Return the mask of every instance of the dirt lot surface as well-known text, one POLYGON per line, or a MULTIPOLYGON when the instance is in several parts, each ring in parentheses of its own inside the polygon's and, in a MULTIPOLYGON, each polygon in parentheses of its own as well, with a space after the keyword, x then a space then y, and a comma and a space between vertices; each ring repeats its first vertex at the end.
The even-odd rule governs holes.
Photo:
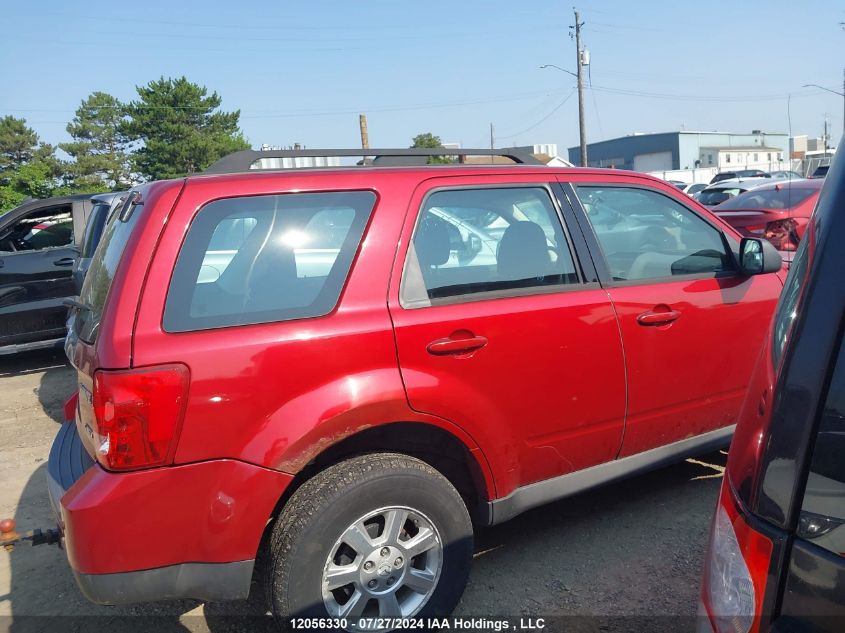
MULTIPOLYGON (((715 453, 528 512, 505 524, 479 532, 476 543, 477 553, 468 588, 455 615, 470 617, 546 618, 546 629, 574 631, 662 631, 693 630, 704 548, 725 459, 723 453, 715 453)), ((249 603, 207 604, 185 601, 126 607, 97 606, 86 601, 77 589, 63 552, 54 546, 20 546, 9 555, 0 552, 0 629, 16 631, 91 630, 217 631, 266 629, 266 621, 249 603), (243 618, 258 613, 258 619, 243 618)), ((46 464, 51 442, 58 429, 63 401, 74 387, 74 377, 61 352, 50 351, 0 358, 0 516, 17 518, 19 529, 54 526, 46 493, 46 464)))

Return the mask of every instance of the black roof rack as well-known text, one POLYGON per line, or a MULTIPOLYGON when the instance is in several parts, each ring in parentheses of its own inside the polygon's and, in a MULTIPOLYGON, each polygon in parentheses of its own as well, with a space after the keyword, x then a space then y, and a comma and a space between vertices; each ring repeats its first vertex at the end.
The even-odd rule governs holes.
POLYGON ((506 157, 518 164, 543 165, 544 163, 525 151, 517 148, 491 150, 487 149, 416 148, 404 149, 369 149, 297 149, 275 150, 244 150, 227 155, 217 161, 205 170, 204 174, 219 174, 249 171, 255 163, 262 159, 310 157, 363 157, 358 165, 387 166, 415 166, 426 165, 429 157, 439 156, 448 157, 457 157, 460 164, 468 156, 506 157))

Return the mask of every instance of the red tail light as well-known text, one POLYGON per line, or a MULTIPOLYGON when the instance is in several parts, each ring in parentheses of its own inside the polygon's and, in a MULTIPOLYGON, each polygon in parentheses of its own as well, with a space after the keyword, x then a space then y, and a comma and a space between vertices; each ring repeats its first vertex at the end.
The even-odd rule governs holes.
POLYGON ((98 439, 97 459, 106 468, 112 470, 130 470, 170 464, 173 460, 187 399, 189 380, 189 369, 183 365, 173 364, 122 371, 97 371, 94 375, 93 403, 98 439))
POLYGON ((778 250, 785 251, 796 251, 800 239, 797 232, 798 224, 794 219, 790 218, 767 223, 763 237, 771 242, 778 250))
POLYGON ((727 479, 723 483, 712 526, 709 546, 705 564, 702 598, 705 609, 715 633, 756 633, 759 629, 761 611, 770 563, 773 545, 768 538, 752 529, 738 510, 727 479))

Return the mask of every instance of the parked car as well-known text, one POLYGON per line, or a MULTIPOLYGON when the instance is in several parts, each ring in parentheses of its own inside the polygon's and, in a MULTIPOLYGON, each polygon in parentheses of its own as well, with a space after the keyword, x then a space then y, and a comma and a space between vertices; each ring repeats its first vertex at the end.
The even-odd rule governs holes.
MULTIPOLYGON (((746 239, 663 180, 630 171, 517 165, 248 170, 259 158, 295 156, 295 151, 238 152, 202 175, 138 186, 108 223, 84 282, 66 348, 77 374, 78 394, 65 406, 75 420, 61 427, 48 463, 48 488, 63 531, 69 563, 84 594, 94 602, 113 603, 188 597, 210 600, 246 598, 257 558, 266 562, 259 571, 274 616, 313 615, 345 619, 449 613, 463 593, 473 552, 473 526, 498 524, 535 506, 728 443, 745 385, 782 286, 780 258, 768 241, 746 239), (750 244, 765 254, 765 267, 743 267, 740 254, 750 244), (208 254, 228 251, 213 275, 207 275, 208 254)), ((418 154, 415 150, 369 150, 368 155, 418 154)), ((352 156, 349 150, 324 150, 327 156, 352 156)))
POLYGON ((65 336, 67 308, 63 301, 75 297, 72 268, 79 254, 79 243, 93 206, 90 193, 70 196, 28 201, 0 217, 0 355, 59 345, 65 336))
POLYGON ((794 171, 788 170, 784 170, 780 171, 774 171, 770 172, 770 177, 774 179, 802 179, 803 177, 798 173, 794 171))
POLYGON ((718 173, 711 179, 710 184, 714 184, 726 180, 753 178, 768 178, 771 176, 767 172, 757 169, 744 169, 718 173))
POLYGON ((845 252, 840 246, 845 235, 845 161, 836 160, 819 198, 818 207, 797 252, 748 390, 730 452, 712 527, 703 578, 700 631, 787 631, 842 632, 845 619, 845 455, 845 348, 841 334, 845 328, 845 293, 842 286, 845 252))
POLYGON ((700 192, 708 187, 708 185, 704 183, 695 183, 691 184, 687 184, 682 190, 686 194, 691 197, 693 197, 700 192))
POLYGON ((72 271, 75 293, 79 294, 93 254, 99 242, 109 213, 115 209, 125 193, 106 193, 91 197, 92 208, 86 223, 82 239, 79 248, 79 255, 73 265, 72 271))
POLYGON ((795 251, 810 219, 824 181, 801 179, 783 182, 774 182, 756 187, 749 191, 740 194, 714 207, 713 212, 743 235, 750 236, 761 236, 768 240, 780 251, 795 251))
POLYGON ((677 180, 667 180, 668 183, 672 185, 681 190, 683 190, 687 185, 687 183, 683 181, 677 180))
POLYGON ((721 181, 715 184, 711 184, 706 188, 700 191, 695 198, 698 202, 706 206, 715 206, 721 204, 729 199, 756 187, 771 182, 769 179, 756 177, 752 178, 734 179, 721 181))

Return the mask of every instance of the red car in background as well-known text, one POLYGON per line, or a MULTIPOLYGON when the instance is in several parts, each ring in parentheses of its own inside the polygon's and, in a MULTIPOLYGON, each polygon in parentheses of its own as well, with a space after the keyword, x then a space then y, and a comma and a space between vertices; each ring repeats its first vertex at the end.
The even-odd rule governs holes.
POLYGON ((728 200, 711 209, 718 216, 729 224, 744 236, 753 237, 763 237, 769 241, 780 251, 795 251, 811 216, 824 181, 823 179, 800 179, 802 180, 778 181, 757 187, 728 200))

